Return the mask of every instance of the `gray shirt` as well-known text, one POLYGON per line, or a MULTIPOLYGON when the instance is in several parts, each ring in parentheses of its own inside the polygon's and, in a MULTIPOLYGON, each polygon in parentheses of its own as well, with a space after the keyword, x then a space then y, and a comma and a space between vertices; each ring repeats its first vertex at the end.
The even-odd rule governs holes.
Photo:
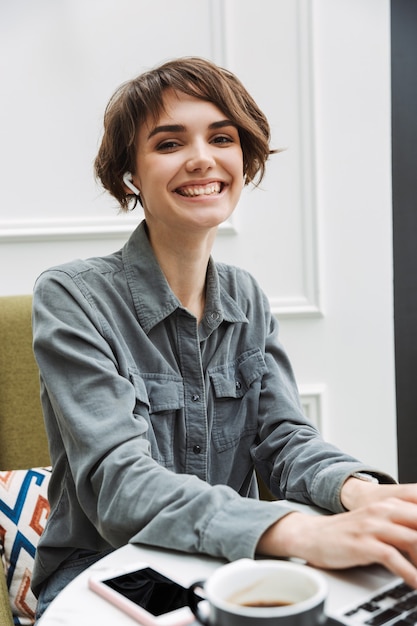
POLYGON ((268 301, 253 277, 243 270, 210 261, 207 270, 206 307, 201 323, 182 306, 171 290, 155 258, 142 222, 121 250, 108 256, 73 262, 44 272, 35 285, 33 318, 35 354, 41 373, 41 394, 53 468, 49 494, 51 513, 37 550, 33 586, 36 594, 47 577, 78 549, 103 551, 132 541, 232 559, 253 557, 259 537, 269 526, 292 509, 290 505, 258 501, 254 467, 277 497, 315 504, 334 512, 343 511, 339 492, 345 479, 356 470, 373 470, 325 442, 303 414, 290 364, 278 338, 277 322, 270 312, 268 301))

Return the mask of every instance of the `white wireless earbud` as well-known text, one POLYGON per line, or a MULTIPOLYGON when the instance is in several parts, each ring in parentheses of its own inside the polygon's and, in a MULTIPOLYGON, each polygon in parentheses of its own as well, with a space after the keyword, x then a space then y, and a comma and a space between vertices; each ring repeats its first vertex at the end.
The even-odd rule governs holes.
POLYGON ((140 190, 133 184, 132 179, 132 175, 130 172, 126 172, 123 176, 123 181, 126 186, 136 195, 140 196, 140 190))

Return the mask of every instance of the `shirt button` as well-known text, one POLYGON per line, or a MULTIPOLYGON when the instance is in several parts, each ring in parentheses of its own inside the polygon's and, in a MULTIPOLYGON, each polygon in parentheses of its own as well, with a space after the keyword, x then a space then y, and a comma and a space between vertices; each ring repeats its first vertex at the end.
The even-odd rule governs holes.
POLYGON ((200 395, 198 394, 193 394, 192 397, 192 401, 195 402, 199 401, 200 399, 200 395))
POLYGON ((201 452, 201 447, 199 445, 195 445, 193 448, 193 452, 196 454, 202 453, 201 452))
POLYGON ((238 379, 235 383, 235 386, 237 390, 240 390, 242 386, 240 381, 238 379))
POLYGON ((216 311, 214 311, 210 313, 210 317, 212 321, 218 321, 220 317, 220 314, 216 311))

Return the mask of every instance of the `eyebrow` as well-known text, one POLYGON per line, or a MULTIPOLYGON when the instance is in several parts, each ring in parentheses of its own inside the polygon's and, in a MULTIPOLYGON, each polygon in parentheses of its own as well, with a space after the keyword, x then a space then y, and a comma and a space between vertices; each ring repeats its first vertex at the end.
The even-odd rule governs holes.
MULTIPOLYGON (((174 124, 170 125, 170 124, 157 126, 148 134, 148 140, 159 133, 169 132, 174 133, 186 132, 186 126, 179 124, 174 124)), ((226 120, 222 120, 214 122, 208 126, 208 130, 214 130, 232 126, 236 128, 236 124, 230 120, 224 119, 226 120)))

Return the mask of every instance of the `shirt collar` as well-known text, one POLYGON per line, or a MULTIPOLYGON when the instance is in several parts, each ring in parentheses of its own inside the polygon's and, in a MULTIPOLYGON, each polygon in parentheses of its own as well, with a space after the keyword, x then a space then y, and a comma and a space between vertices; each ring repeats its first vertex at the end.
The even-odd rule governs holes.
MULTIPOLYGON (((156 325, 177 309, 181 307, 181 303, 172 291, 155 257, 146 232, 146 223, 144 219, 132 234, 122 250, 122 257, 127 280, 132 296, 137 315, 143 329, 147 333, 156 325)), ((230 322, 244 322, 248 321, 242 310, 235 301, 221 285, 218 271, 214 262, 210 257, 207 272, 206 305, 203 322, 208 332, 212 331, 220 325, 223 320, 230 322)))

